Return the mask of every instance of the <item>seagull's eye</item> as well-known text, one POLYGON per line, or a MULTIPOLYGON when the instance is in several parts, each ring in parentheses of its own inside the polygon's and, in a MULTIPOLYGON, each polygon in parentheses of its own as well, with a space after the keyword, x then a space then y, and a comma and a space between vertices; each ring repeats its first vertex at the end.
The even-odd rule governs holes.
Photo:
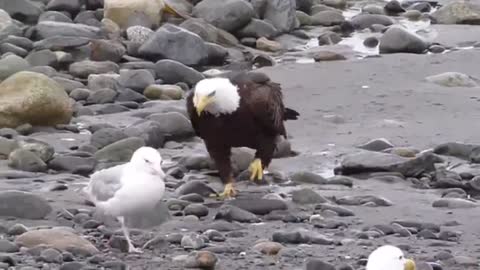
POLYGON ((151 163, 148 159, 144 159, 145 162, 150 164, 151 163))
POLYGON ((399 259, 402 260, 403 258, 402 254, 400 257, 399 255, 399 259))
POLYGON ((216 91, 211 92, 209 95, 208 93, 208 97, 211 97, 215 95, 216 91))

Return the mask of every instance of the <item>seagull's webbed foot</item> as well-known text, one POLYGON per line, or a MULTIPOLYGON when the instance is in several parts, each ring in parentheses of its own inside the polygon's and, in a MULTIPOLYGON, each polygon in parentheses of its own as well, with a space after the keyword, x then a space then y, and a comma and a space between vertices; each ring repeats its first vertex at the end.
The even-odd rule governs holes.
POLYGON ((126 228, 124 217, 119 217, 117 218, 120 223, 121 223, 121 227, 124 235, 127 241, 128 245, 128 253, 143 253, 143 251, 141 249, 137 248, 135 248, 129 236, 129 233, 127 227, 126 228))
POLYGON ((130 246, 129 247, 128 252, 131 253, 135 253, 140 254, 144 252, 139 248, 136 248, 132 245, 130 246))
POLYGON ((258 158, 257 158, 250 164, 249 169, 250 173, 251 172, 250 180, 253 181, 257 180, 260 181, 263 179, 263 168, 261 160, 258 158))

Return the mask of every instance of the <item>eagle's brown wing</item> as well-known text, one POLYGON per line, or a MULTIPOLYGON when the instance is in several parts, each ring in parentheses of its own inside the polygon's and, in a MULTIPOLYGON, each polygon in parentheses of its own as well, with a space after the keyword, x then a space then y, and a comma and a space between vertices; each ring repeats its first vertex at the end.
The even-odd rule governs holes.
POLYGON ((281 135, 286 136, 286 133, 283 121, 284 121, 285 108, 283 102, 283 96, 281 90, 280 84, 269 81, 261 83, 256 83, 251 81, 242 85, 247 88, 248 88, 249 92, 245 101, 257 120, 265 129, 268 132, 272 135, 281 135))

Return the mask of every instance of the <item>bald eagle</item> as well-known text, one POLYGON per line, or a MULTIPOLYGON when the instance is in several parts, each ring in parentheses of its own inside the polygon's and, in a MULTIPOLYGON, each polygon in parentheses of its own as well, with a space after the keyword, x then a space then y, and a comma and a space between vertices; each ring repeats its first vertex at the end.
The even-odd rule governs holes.
POLYGON ((239 73, 232 73, 224 77, 207 78, 199 81, 187 97, 186 103, 187 109, 193 128, 198 136, 203 139, 210 156, 214 161, 219 172, 220 177, 225 186, 224 192, 218 196, 225 198, 236 196, 236 192, 233 186, 234 180, 230 159, 232 147, 247 147, 256 150, 255 157, 249 168, 251 181, 263 179, 263 170, 269 166, 276 147, 276 141, 279 136, 287 137, 284 121, 297 119, 300 113, 284 106, 280 84, 271 81, 265 74, 256 72, 241 72, 239 73))
POLYGON ((385 269, 394 270, 415 270, 416 268, 415 262, 411 259, 406 259, 401 249, 395 246, 389 245, 384 245, 374 250, 369 256, 366 267, 366 270, 387 270, 385 269))

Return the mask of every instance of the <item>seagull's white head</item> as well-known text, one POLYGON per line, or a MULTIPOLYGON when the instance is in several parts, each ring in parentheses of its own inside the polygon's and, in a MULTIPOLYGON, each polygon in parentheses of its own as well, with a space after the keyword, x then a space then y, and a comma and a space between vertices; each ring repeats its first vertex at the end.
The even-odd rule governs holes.
POLYGON ((240 101, 240 96, 238 92, 238 88, 232 84, 230 80, 226 78, 209 78, 199 81, 196 85, 194 91, 193 103, 199 117, 203 111, 207 112, 214 115, 233 113, 239 107, 240 101))
POLYGON ((416 267, 414 261, 410 259, 406 259, 401 249, 391 245, 385 245, 380 247, 375 250, 369 255, 368 260, 366 267, 366 270, 416 270, 416 267))
POLYGON ((163 162, 162 158, 159 152, 155 149, 151 147, 141 147, 135 151, 131 158, 130 163, 139 169, 147 171, 152 174, 159 175, 162 179, 166 176, 161 166, 163 162))

